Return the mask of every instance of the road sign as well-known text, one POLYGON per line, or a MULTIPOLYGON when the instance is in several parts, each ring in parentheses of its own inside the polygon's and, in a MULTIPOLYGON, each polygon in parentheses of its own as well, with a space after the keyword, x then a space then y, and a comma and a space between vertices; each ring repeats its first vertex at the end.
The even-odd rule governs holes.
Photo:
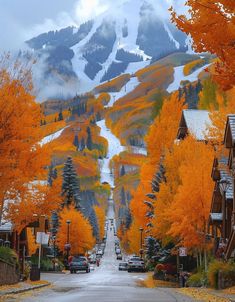
POLYGON ((187 255, 187 248, 183 247, 180 247, 179 250, 179 256, 182 257, 186 257, 187 255))
POLYGON ((36 242, 39 244, 46 245, 48 244, 49 240, 49 234, 47 234, 44 232, 37 232, 36 242))

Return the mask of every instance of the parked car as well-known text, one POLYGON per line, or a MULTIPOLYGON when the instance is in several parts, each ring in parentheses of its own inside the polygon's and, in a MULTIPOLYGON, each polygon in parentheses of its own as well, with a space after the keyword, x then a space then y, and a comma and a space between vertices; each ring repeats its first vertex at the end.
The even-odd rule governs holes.
POLYGON ((90 266, 87 258, 83 256, 74 256, 69 266, 71 274, 74 273, 76 273, 78 271, 86 271, 86 273, 89 273, 90 271, 90 266))
POLYGON ((135 257, 131 257, 128 261, 128 272, 136 271, 140 271, 145 272, 145 265, 143 259, 139 258, 141 257, 133 256, 135 257))
POLYGON ((126 262, 123 262, 119 263, 119 269, 118 267, 119 271, 127 271, 128 269, 128 263, 126 262))
POLYGON ((122 254, 117 254, 117 260, 122 260, 122 254))

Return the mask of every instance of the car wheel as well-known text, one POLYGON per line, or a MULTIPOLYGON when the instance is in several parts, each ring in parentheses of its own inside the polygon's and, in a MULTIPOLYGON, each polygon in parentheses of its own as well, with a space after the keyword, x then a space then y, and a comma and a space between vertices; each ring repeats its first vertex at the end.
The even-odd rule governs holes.
POLYGON ((73 274, 73 270, 70 270, 70 273, 73 274))
POLYGON ((86 273, 89 273, 90 272, 88 268, 86 271, 86 273))
POLYGON ((132 272, 130 271, 132 270, 128 269, 128 273, 132 272))

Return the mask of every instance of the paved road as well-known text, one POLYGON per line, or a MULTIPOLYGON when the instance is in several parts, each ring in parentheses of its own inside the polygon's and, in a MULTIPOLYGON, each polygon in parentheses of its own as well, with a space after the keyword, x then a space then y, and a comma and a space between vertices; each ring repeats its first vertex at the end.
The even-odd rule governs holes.
MULTIPOLYGON (((53 283, 53 286, 37 292, 32 293, 30 297, 19 298, 17 301, 34 302, 92 302, 155 302, 174 302, 178 301, 183 302, 193 302, 190 298, 183 297, 175 293, 174 289, 150 289, 138 287, 137 281, 143 279, 146 275, 142 273, 136 273, 118 272, 118 265, 120 261, 117 262, 114 247, 114 243, 115 237, 109 226, 107 237, 107 242, 104 256, 102 258, 100 267, 94 266, 91 273, 86 273, 68 274, 64 275, 60 274, 42 274, 42 279, 47 280, 53 283)), ((110 201, 108 216, 111 218, 113 217, 113 208, 112 201, 110 201)))

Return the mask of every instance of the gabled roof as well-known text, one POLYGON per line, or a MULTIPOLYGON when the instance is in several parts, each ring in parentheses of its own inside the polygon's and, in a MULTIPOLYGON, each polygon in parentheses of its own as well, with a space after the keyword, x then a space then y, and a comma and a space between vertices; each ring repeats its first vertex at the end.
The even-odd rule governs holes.
POLYGON ((226 147, 227 148, 232 148, 235 144, 235 115, 233 114, 227 116, 227 121, 225 130, 224 143, 226 147))
POLYGON ((3 233, 8 232, 12 232, 13 230, 13 226, 11 222, 2 222, 0 225, 0 233, 5 232, 3 233))
POLYGON ((212 124, 211 120, 209 116, 209 111, 203 110, 186 109, 184 110, 183 110, 177 135, 177 139, 184 139, 187 134, 190 134, 194 136, 199 141, 205 141, 206 139, 206 134, 208 133, 208 129, 212 124))

